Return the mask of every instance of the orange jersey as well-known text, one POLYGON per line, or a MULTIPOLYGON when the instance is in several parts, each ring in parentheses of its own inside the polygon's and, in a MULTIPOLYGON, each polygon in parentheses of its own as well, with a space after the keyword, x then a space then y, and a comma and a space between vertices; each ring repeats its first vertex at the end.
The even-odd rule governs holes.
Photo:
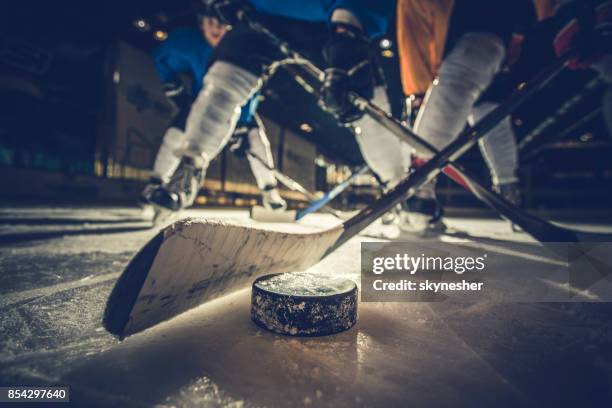
MULTIPOLYGON (((455 4, 455 0, 397 0, 397 42, 398 46, 403 90, 406 95, 419 94, 425 93, 436 75, 444 55, 451 15, 455 4)), ((551 17, 555 12, 561 0, 533 0, 539 21, 551 17)))
POLYGON ((538 18, 541 21, 548 18, 552 17, 555 13, 557 9, 561 2, 561 0, 534 0, 534 4, 538 18))
POLYGON ((455 0, 397 0, 397 37, 403 89, 406 95, 425 93, 434 78, 443 58, 450 18, 455 0))

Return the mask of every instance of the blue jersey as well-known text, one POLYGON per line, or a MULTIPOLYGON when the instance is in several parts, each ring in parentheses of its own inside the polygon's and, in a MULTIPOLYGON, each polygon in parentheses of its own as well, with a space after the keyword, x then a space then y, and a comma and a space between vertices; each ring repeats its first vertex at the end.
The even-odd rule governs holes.
POLYGON ((192 95, 196 96, 202 86, 202 81, 212 57, 213 49, 204 38, 202 32, 195 28, 184 27, 177 29, 170 34, 167 40, 163 42, 154 51, 153 56, 157 70, 161 78, 162 82, 174 82, 178 81, 177 73, 189 73, 193 78, 193 82, 192 95))
POLYGON ((389 18, 393 15, 395 4, 395 0, 249 0, 258 11, 268 14, 282 16, 300 20, 316 22, 328 22, 332 12, 337 9, 346 9, 352 12, 360 21, 369 37, 375 37, 384 34, 386 31, 389 18))
MULTIPOLYGON (((195 28, 184 27, 174 30, 164 42, 154 50, 153 55, 156 68, 163 82, 178 82, 178 73, 189 73, 193 79, 192 95, 196 97, 203 85, 203 78, 209 68, 214 48, 208 44, 201 31, 195 28)), ((258 103, 258 93, 242 107, 239 124, 244 125, 253 123, 258 103)))

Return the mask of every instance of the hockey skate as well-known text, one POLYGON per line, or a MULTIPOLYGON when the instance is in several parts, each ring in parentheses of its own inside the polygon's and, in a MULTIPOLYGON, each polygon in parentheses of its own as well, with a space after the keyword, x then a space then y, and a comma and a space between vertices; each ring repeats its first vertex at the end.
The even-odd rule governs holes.
POLYGON ((254 220, 259 222, 286 223, 296 222, 296 210, 287 210, 287 203, 280 195, 277 186, 266 186, 262 191, 262 206, 255 206, 251 208, 250 217, 254 220))
POLYGON ((140 194, 138 202, 139 206, 143 209, 151 205, 151 196, 155 190, 162 186, 162 180, 156 177, 151 177, 148 183, 140 194))
MULTIPOLYGON (((522 197, 520 187, 518 182, 507 183, 493 186, 493 190, 499 194, 505 199, 516 206, 520 208, 522 203, 522 197)), ((516 224, 511 222, 511 228, 513 232, 522 232, 522 229, 516 224)))
POLYGON ((442 209, 435 197, 424 197, 414 196, 404 201, 399 215, 399 226, 400 232, 411 234, 424 238, 434 237, 442 234, 448 229, 442 219, 443 213, 442 209))
POLYGON ((178 167, 168 182, 160 186, 151 193, 149 199, 155 210, 154 222, 158 224, 163 222, 183 209, 192 205, 196 198, 205 175, 205 166, 197 161, 204 161, 184 155, 178 167))
POLYGON ((401 211, 401 206, 395 206, 381 217, 381 223, 384 225, 390 225, 395 223, 398 219, 399 215, 401 211))
POLYGON ((287 204, 285 200, 281 197, 277 187, 275 186, 267 186, 263 189, 262 196, 262 202, 264 207, 268 210, 279 211, 283 211, 287 209, 287 204))
POLYGON ((151 201, 151 196, 154 191, 162 186, 162 180, 157 177, 151 177, 148 183, 142 191, 138 199, 138 204, 141 209, 141 217, 148 220, 149 219, 154 220, 156 216, 156 212, 154 206, 151 201))
POLYGON ((413 197, 405 201, 402 205, 402 209, 399 215, 399 227, 401 232, 412 234, 425 238, 434 237, 443 234, 447 229, 447 225, 442 221, 443 213, 442 209, 436 199, 425 199, 417 197, 413 197))

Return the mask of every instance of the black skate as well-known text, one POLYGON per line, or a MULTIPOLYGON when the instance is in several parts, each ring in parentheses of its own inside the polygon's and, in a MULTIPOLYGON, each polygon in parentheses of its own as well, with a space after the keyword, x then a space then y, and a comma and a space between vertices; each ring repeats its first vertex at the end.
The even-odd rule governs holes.
POLYGON ((423 237, 434 237, 442 234, 448 229, 442 219, 443 215, 443 211, 436 198, 423 198, 415 196, 405 200, 402 204, 402 209, 399 216, 399 227, 401 231, 423 237))
POLYGON ((275 186, 266 186, 262 192, 262 202, 265 209, 276 211, 283 211, 287 209, 287 204, 285 200, 281 197, 277 187, 275 186))
POLYGON ((162 180, 156 177, 151 177, 148 183, 145 187, 141 193, 139 197, 138 204, 140 207, 144 208, 151 205, 151 197, 153 193, 157 189, 162 186, 162 180))
POLYGON ((195 165, 194 160, 190 157, 184 156, 169 182, 154 190, 150 196, 150 201, 154 206, 156 210, 156 219, 167 216, 170 213, 176 213, 183 209, 192 205, 196 198, 205 175, 205 169, 195 165))
MULTIPOLYGON (((520 208, 522 203, 522 196, 519 184, 518 182, 510 182, 512 183, 507 183, 493 186, 494 191, 501 195, 505 199, 516 206, 520 208)), ((513 232, 522 232, 522 229, 514 223, 511 223, 511 227, 513 232)))

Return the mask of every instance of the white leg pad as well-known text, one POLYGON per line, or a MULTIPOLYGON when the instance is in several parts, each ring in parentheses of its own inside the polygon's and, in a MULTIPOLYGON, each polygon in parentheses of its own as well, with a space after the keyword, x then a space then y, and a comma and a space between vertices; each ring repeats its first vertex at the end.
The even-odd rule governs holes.
POLYGON ((260 158, 269 166, 267 167, 258 160, 248 155, 247 156, 252 172, 256 180, 258 187, 263 190, 267 186, 273 186, 278 184, 273 172, 269 169, 274 167, 273 155, 272 155, 270 143, 265 133, 263 126, 258 127, 250 130, 248 135, 251 153, 260 158))
POLYGON ((221 151, 228 141, 233 132, 240 114, 240 107, 246 103, 260 85, 259 79, 248 71, 226 62, 220 61, 214 63, 207 73, 204 78, 204 85, 192 107, 187 120, 186 132, 186 149, 196 155, 201 155, 210 163, 221 151))
MULTIPOLYGON (((356 133, 356 140, 359 146, 364 159, 370 168, 387 186, 391 187, 406 177, 411 165, 411 155, 412 149, 408 144, 401 141, 396 136, 366 115, 354 124, 360 129, 356 133)), ((385 90, 381 87, 376 87, 374 94, 373 102, 386 112, 390 112, 390 107, 385 90)))
POLYGON ((159 149, 154 164, 152 176, 159 178, 163 181, 167 181, 175 171, 181 159, 174 153, 185 143, 185 135, 179 128, 171 127, 166 130, 163 139, 162 144, 159 149))
MULTIPOLYGON (((479 140, 479 146, 485 160, 490 171, 493 183, 496 185, 518 182, 517 172, 518 168, 518 154, 515 136, 510 117, 507 117, 502 121, 485 136, 479 140)), ((472 126, 479 121, 499 105, 495 103, 484 102, 475 106, 471 114, 468 118, 468 123, 472 126)))
POLYGON ((492 34, 484 33, 468 33, 461 38, 455 47, 441 65, 438 77, 427 92, 423 105, 419 112, 415 125, 415 132, 437 148, 442 149, 454 139, 463 129, 476 101, 482 93, 490 84, 500 68, 505 56, 505 48, 501 40, 492 34))

